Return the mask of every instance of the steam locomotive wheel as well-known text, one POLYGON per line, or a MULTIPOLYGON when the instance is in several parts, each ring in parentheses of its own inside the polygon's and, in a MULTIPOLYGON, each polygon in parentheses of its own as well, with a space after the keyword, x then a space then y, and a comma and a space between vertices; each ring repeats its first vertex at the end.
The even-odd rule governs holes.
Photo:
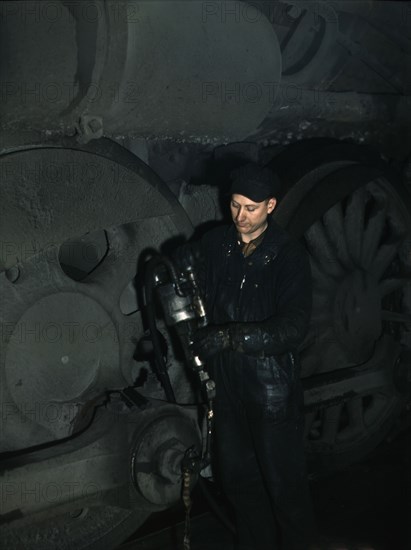
POLYGON ((111 548, 117 546, 145 520, 151 511, 139 502, 130 502, 119 493, 121 472, 127 471, 129 459, 124 423, 114 433, 122 434, 121 445, 112 440, 113 451, 101 442, 109 431, 98 426, 98 441, 88 454, 78 441, 89 433, 94 407, 106 401, 108 392, 131 386, 138 375, 138 365, 134 358, 136 344, 143 332, 136 280, 142 255, 149 248, 158 250, 168 239, 189 234, 192 226, 172 193, 142 161, 113 142, 103 140, 80 147, 72 140, 62 143, 10 151, 0 158, 0 168, 7 176, 1 186, 2 241, 10 246, 1 248, 0 288, 2 345, 0 360, 2 407, 9 412, 1 418, 0 462, 2 466, 1 486, 9 486, 15 491, 2 498, 0 538, 8 548, 111 548), (91 483, 87 464, 97 460, 95 471, 100 483, 91 483), (38 475, 35 464, 49 464, 56 456, 56 469, 46 467, 38 475), (15 492, 21 485, 25 491, 38 491, 33 497, 15 492), (68 494, 67 486, 71 484, 81 495, 68 494), (70 458, 75 445, 80 446, 74 459, 70 458), (92 505, 83 505, 82 501, 93 501, 92 505))
MULTIPOLYGON (((311 383, 319 375, 331 379, 349 368, 355 374, 362 373, 376 366, 386 373, 386 380, 395 380, 399 362, 411 345, 411 256, 410 252, 411 212, 410 200, 406 192, 391 175, 378 168, 357 164, 338 168, 309 187, 303 199, 296 203, 291 193, 285 197, 278 217, 296 237, 302 238, 310 254, 313 279, 313 312, 310 330, 302 348, 301 357, 303 381, 311 383)), ((312 470, 316 471, 343 466, 358 459, 371 450, 386 436, 404 404, 405 398, 398 384, 388 382, 377 388, 363 386, 353 378, 351 395, 341 395, 312 407, 306 416, 306 443, 312 470)))

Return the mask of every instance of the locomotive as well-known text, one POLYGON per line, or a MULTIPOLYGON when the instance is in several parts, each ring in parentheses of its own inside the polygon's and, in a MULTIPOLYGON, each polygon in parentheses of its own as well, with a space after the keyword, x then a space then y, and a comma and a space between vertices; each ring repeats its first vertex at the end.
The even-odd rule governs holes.
POLYGON ((145 268, 147 258, 171 253, 177 246, 226 216, 222 200, 230 169, 250 160, 271 167, 283 181, 283 193, 273 218, 303 242, 310 254, 314 286, 311 328, 300 350, 306 419, 305 447, 313 476, 357 461, 409 424, 411 347, 411 134, 409 130, 411 115, 411 6, 409 2, 326 0, 249 1, 38 0, 1 3, 0 160, 1 187, 0 322, 1 430, 0 539, 7 548, 115 548, 154 512, 172 506, 181 496, 181 462, 188 447, 204 447, 203 399, 175 332, 168 327, 162 311, 155 309, 157 338, 148 331, 145 268), (173 399, 153 366, 153 354, 161 354, 173 399))

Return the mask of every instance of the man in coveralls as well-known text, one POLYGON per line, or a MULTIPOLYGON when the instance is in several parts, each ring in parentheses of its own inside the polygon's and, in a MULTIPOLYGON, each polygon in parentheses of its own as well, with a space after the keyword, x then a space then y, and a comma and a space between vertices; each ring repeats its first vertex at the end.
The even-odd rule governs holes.
POLYGON ((239 550, 306 550, 311 540, 312 515, 305 466, 303 439, 302 393, 297 350, 305 335, 309 324, 312 298, 311 277, 309 258, 303 246, 291 237, 269 217, 276 207, 279 183, 272 171, 250 163, 234 172, 231 190, 231 212, 234 223, 227 227, 219 227, 207 233, 200 243, 204 261, 204 288, 206 308, 210 324, 194 333, 192 351, 205 361, 216 383, 215 430, 219 474, 225 492, 235 510, 239 550))

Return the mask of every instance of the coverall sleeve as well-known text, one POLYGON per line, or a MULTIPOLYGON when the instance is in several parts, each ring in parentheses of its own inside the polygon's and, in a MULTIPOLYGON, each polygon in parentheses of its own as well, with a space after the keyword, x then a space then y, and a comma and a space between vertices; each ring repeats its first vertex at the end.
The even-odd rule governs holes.
POLYGON ((253 354, 275 355, 297 350, 304 338, 308 330, 310 320, 312 303, 312 284, 309 257, 304 247, 297 241, 290 241, 280 253, 276 289, 276 314, 262 322, 250 323, 235 323, 230 330, 233 349, 244 353, 253 354))

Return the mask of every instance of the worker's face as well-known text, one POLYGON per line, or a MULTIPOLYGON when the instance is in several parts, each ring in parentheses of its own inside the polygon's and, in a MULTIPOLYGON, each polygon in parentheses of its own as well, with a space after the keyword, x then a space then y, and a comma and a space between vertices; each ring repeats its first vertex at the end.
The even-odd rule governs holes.
POLYGON ((247 242, 259 236, 267 227, 267 217, 274 209, 276 205, 276 198, 271 198, 261 202, 254 202, 245 196, 237 194, 232 194, 230 206, 233 221, 238 231, 241 235, 243 242, 247 242))

